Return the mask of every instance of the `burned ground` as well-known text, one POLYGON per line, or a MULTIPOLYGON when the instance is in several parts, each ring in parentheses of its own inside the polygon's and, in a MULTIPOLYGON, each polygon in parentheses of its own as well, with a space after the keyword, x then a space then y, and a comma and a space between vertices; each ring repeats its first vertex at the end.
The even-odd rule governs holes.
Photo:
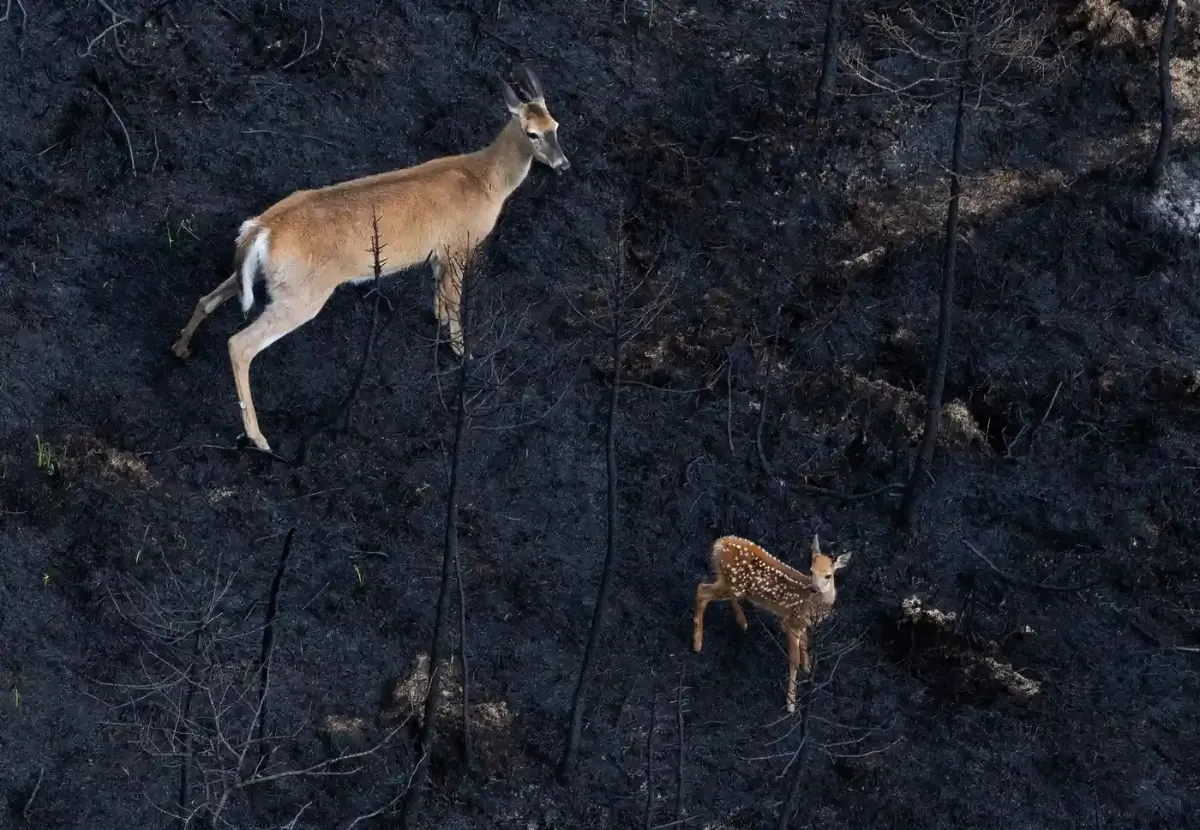
MULTIPOLYGON (((1200 615, 1196 506, 1200 484, 1200 298, 1195 285, 1200 175, 1195 146, 1195 18, 1184 13, 1176 62, 1181 134, 1162 197, 1144 201, 1136 176, 1153 149, 1155 3, 1060 3, 1065 72, 1013 113, 974 118, 944 435, 913 533, 891 530, 892 497, 832 500, 778 480, 862 493, 904 480, 921 430, 927 355, 933 343, 949 113, 862 95, 845 80, 819 135, 803 119, 820 59, 820 18, 803 3, 456 3, 428 0, 323 7, 309 1, 123 4, 118 28, 103 3, 27 3, 0 26, 0 343, 0 689, 0 772, 11 822, 28 827, 166 826, 179 760, 150 755, 144 708, 115 708, 154 664, 129 616, 202 599, 230 579, 216 609, 234 634, 259 620, 286 530, 297 528, 283 587, 273 690, 274 729, 295 735, 277 760, 299 766, 381 733, 411 706, 427 667, 441 548, 449 422, 439 397, 426 273, 390 282, 376 350, 349 433, 318 436, 301 468, 231 450, 240 426, 224 341, 242 322, 232 303, 206 323, 186 364, 168 352, 197 299, 228 272, 236 225, 289 192, 481 145, 506 117, 493 74, 527 59, 541 75, 572 171, 559 177, 539 168, 511 201, 488 247, 488 289, 510 309, 530 308, 512 357, 510 428, 471 432, 462 534, 474 749, 469 769, 461 760, 452 669, 426 827, 642 827, 650 701, 656 696, 653 825, 674 821, 677 684, 684 684, 684 801, 692 827, 771 827, 796 736, 781 715, 787 661, 774 623, 756 612, 743 636, 720 604, 710 609, 704 654, 689 652, 691 601, 717 534, 743 534, 799 565, 813 533, 855 560, 840 576, 839 612, 821 633, 813 740, 797 827, 1182 827, 1196 824, 1200 615), (567 303, 609 266, 619 223, 635 265, 683 274, 672 307, 630 348, 630 378, 674 391, 628 386, 621 422, 623 544, 576 781, 566 788, 553 779, 604 547, 604 350, 567 303), (762 448, 776 475, 763 475, 756 443, 766 386, 762 448)), ((318 317, 257 359, 252 380, 264 432, 287 455, 311 417, 349 386, 370 324, 370 302, 347 288, 318 317)), ((276 782, 238 807, 240 827, 283 826, 308 801, 297 826, 342 827, 391 796, 410 763, 403 734, 370 775, 276 782)), ((234 680, 258 643, 233 638, 216 675, 234 680)), ((848 38, 866 38, 858 8, 849 9, 848 38)))

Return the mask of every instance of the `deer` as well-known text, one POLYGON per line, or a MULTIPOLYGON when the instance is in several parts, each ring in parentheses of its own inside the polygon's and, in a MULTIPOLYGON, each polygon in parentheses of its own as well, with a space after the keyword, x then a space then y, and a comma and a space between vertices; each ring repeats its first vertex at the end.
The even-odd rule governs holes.
POLYGON ((526 179, 535 160, 560 174, 571 167, 556 137, 559 125, 547 108, 541 82, 530 68, 521 65, 514 74, 512 84, 499 78, 503 99, 511 118, 490 144, 473 152, 435 158, 410 167, 353 179, 315 189, 298 190, 242 224, 235 243, 233 273, 200 301, 171 349, 178 358, 187 360, 196 328, 221 305, 240 293, 243 317, 254 307, 254 283, 260 276, 268 287, 269 301, 258 318, 228 339, 228 349, 246 436, 259 450, 271 454, 270 445, 259 426, 248 380, 252 360, 265 349, 317 316, 337 287, 374 278, 378 249, 387 249, 381 277, 430 263, 435 281, 434 324, 448 327, 452 352, 461 359, 464 354, 459 308, 464 264, 492 232, 507 201, 526 179), (369 245, 377 223, 379 245, 369 245))
POLYGON ((724 536, 715 541, 711 551, 711 562, 715 580, 709 583, 701 582, 697 585, 692 646, 694 653, 701 653, 703 642, 703 619, 708 604, 713 601, 730 600, 737 626, 743 631, 748 630, 748 622, 740 604, 743 598, 778 617, 788 641, 789 668, 786 706, 789 713, 794 712, 798 669, 802 666, 806 675, 811 673, 810 632, 832 613, 836 599, 835 573, 850 563, 851 553, 843 553, 835 559, 821 553, 818 535, 814 534, 811 546, 811 574, 805 575, 785 564, 754 542, 735 536, 724 536))

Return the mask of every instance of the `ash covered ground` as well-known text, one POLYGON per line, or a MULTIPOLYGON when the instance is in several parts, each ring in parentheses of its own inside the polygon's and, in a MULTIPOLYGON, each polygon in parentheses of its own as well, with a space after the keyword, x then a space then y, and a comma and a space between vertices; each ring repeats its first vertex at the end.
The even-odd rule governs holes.
MULTIPOLYGON (((854 560, 839 576, 839 613, 822 629, 801 810, 794 827, 1195 827, 1198 796, 1200 388, 1196 15, 1183 11, 1173 68, 1180 111, 1176 145, 1160 195, 1140 196, 1138 177, 1154 148, 1158 8, 1149 2, 1053 4, 1061 66, 1052 83, 1012 87, 1021 107, 973 113, 943 434, 913 531, 892 530, 893 496, 834 500, 783 481, 861 494, 905 480, 922 427, 927 366, 934 339, 952 109, 875 95, 844 73, 819 131, 804 118, 821 62, 821 4, 783 2, 621 3, 289 2, 27 3, 0 26, 0 570, 0 781, 14 827, 167 827, 177 803, 184 689, 194 687, 189 713, 239 740, 263 612, 285 532, 296 531, 281 589, 270 702, 274 770, 305 770, 339 754, 369 750, 412 712, 427 674, 448 486, 447 357, 435 355, 428 271, 392 280, 350 431, 321 434, 297 468, 231 449, 241 426, 224 342, 243 320, 232 302, 203 327, 185 364, 168 350, 198 299, 228 273, 237 224, 291 192, 483 146, 507 118, 494 76, 525 60, 540 74, 572 171, 533 170, 486 245, 488 297, 517 313, 502 411, 469 433, 461 537, 473 751, 466 757, 452 666, 424 817, 425 827, 576 828, 644 826, 648 779, 653 826, 674 822, 679 769, 688 828, 773 827, 798 731, 782 711, 786 657, 776 623, 757 611, 744 635, 721 604, 708 611, 704 653, 690 653, 692 600, 718 534, 744 535, 802 567, 812 534, 854 560), (606 348, 571 307, 612 259, 619 233, 635 266, 677 275, 674 301, 629 348, 619 433, 622 544, 575 781, 564 787, 553 777, 604 554, 606 348), (199 677, 186 676, 194 639, 180 635, 204 613, 209 620, 199 677)), ((264 431, 282 453, 349 387, 371 325, 371 298, 351 287, 254 362, 253 389, 264 431)), ((345 827, 395 796, 411 771, 411 733, 404 728, 347 775, 284 777, 235 794, 224 818, 242 827, 345 827)), ((187 805, 219 796, 230 749, 193 745, 187 805)), ((898 10, 873 1, 846 9, 845 38, 873 66, 894 65, 864 15, 898 10)))

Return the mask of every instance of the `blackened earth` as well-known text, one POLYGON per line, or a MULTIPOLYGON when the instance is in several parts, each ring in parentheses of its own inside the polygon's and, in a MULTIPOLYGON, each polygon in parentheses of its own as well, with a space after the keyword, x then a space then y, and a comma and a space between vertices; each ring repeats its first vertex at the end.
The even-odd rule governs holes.
MULTIPOLYGON (((349 431, 320 434, 299 468, 232 449, 241 427, 224 342, 243 320, 232 302, 203 327, 186 364, 168 351, 199 297, 228 273, 237 224, 292 191, 479 147, 506 119, 494 74, 527 60, 541 76, 572 171, 533 170, 486 245, 488 296, 513 329, 498 410, 469 432, 460 534, 471 696, 471 761, 465 761, 457 668, 451 670, 424 821, 432 827, 576 828, 644 826, 649 769, 653 826, 675 822, 680 708, 684 727, 682 799, 690 828, 772 828, 799 732, 782 711, 787 660, 775 622, 757 612, 743 635, 722 604, 709 609, 703 654, 690 652, 691 606, 714 537, 735 532, 803 567, 810 537, 855 557, 840 577, 839 613, 823 629, 798 828, 1197 827, 1200 647, 1200 294, 1196 291, 1195 18, 1183 13, 1176 60, 1180 128, 1163 199, 1144 200, 1136 178, 1154 148, 1156 3, 1054 5, 1066 71, 1044 86, 1012 80, 1021 108, 972 114, 954 336, 942 438, 912 533, 892 531, 893 494, 837 500, 778 480, 861 494, 905 479, 922 426, 927 361, 935 330, 951 111, 873 95, 844 77, 818 133, 804 117, 819 72, 822 3, 686 3, 218 2, 121 3, 116 21, 103 4, 29 1, 0 26, 0 787, 16 827, 167 827, 177 798, 182 737, 173 714, 193 681, 189 715, 207 730, 217 712, 229 746, 193 746, 188 810, 215 796, 243 735, 262 616, 285 531, 297 529, 281 592, 269 701, 274 770, 298 770, 372 745, 411 712, 427 673, 445 515, 451 361, 434 351, 429 273, 416 270, 386 285, 378 339, 349 431), (619 233, 629 238, 626 268, 679 281, 670 306, 629 346, 620 425, 620 554, 575 781, 562 787, 553 775, 594 599, 605 543, 606 346, 574 312, 592 312, 619 233), (204 608, 212 613, 200 662, 186 632, 204 608)), ((254 364, 253 385, 264 431, 283 455, 350 386, 370 327, 372 297, 347 287, 312 322, 266 351, 254 364)), ((408 728, 348 776, 283 778, 234 795, 222 819, 247 826, 343 827, 395 797, 412 769, 408 728)), ((852 2, 845 35, 872 62, 885 56, 852 2)))

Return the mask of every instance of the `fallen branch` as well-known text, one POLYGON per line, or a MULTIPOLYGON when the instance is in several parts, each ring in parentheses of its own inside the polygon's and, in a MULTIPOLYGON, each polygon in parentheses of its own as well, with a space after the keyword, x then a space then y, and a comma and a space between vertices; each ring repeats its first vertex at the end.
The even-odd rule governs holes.
MULTIPOLYGON (((22 21, 21 28, 23 32, 27 24, 28 17, 26 8, 21 0, 15 0, 16 4, 22 15, 22 21)), ((14 0, 7 0, 5 11, 4 15, 0 19, 0 23, 5 22, 9 19, 14 0)))
POLYGON ((131 172, 135 178, 137 173, 134 150, 128 131, 124 122, 113 104, 109 98, 94 85, 89 87, 105 102, 117 121, 121 129, 125 139, 131 163, 131 172))
POLYGON ((43 764, 39 769, 39 774, 34 786, 22 809, 21 817, 28 821, 30 817, 34 800, 39 791, 43 780, 45 768, 43 764))
POLYGON ((732 458, 736 457, 736 450, 734 444, 732 432, 733 403, 732 368, 732 359, 726 361, 727 408, 727 439, 730 452, 732 458))
POLYGON ((809 494, 849 502, 868 499, 873 497, 892 492, 903 487, 901 483, 893 483, 862 493, 845 493, 804 483, 781 481, 784 486, 809 494))
POLYGON ((330 147, 344 149, 343 145, 311 134, 299 134, 301 133, 290 134, 268 129, 250 129, 242 131, 242 134, 254 135, 257 134, 269 135, 277 137, 297 137, 312 140, 330 147))
POLYGON ((1069 593, 1087 589, 1101 584, 1103 580, 1095 580, 1091 582, 1070 586, 1060 586, 1026 580, 1015 577, 1002 570, 989 558, 970 542, 964 539, 964 544, 969 550, 983 561, 994 572, 1002 578, 1012 584, 1030 589, 1069 593))
POLYGON ((652 830, 653 826, 652 820, 654 795, 653 770, 653 761, 656 713, 657 707, 657 694, 653 694, 651 699, 650 716, 647 738, 645 774, 646 778, 646 796, 644 814, 644 822, 645 830, 652 830))
POLYGON ((766 456, 763 443, 763 435, 767 406, 767 390, 766 381, 764 381, 764 385, 762 390, 760 404, 760 413, 758 423, 756 428, 755 443, 758 458, 763 471, 768 477, 773 478, 775 477, 774 471, 766 456))
POLYGON ((324 26, 323 11, 318 7, 319 22, 320 26, 317 42, 310 52, 308 45, 307 28, 303 34, 302 52, 294 59, 280 67, 282 70, 286 70, 307 56, 315 53, 320 47, 323 40, 324 26))
POLYGON ((677 694, 677 725, 678 737, 677 770, 675 817, 675 824, 681 824, 684 820, 683 784, 684 778, 684 730, 683 707, 683 671, 681 670, 677 694))

